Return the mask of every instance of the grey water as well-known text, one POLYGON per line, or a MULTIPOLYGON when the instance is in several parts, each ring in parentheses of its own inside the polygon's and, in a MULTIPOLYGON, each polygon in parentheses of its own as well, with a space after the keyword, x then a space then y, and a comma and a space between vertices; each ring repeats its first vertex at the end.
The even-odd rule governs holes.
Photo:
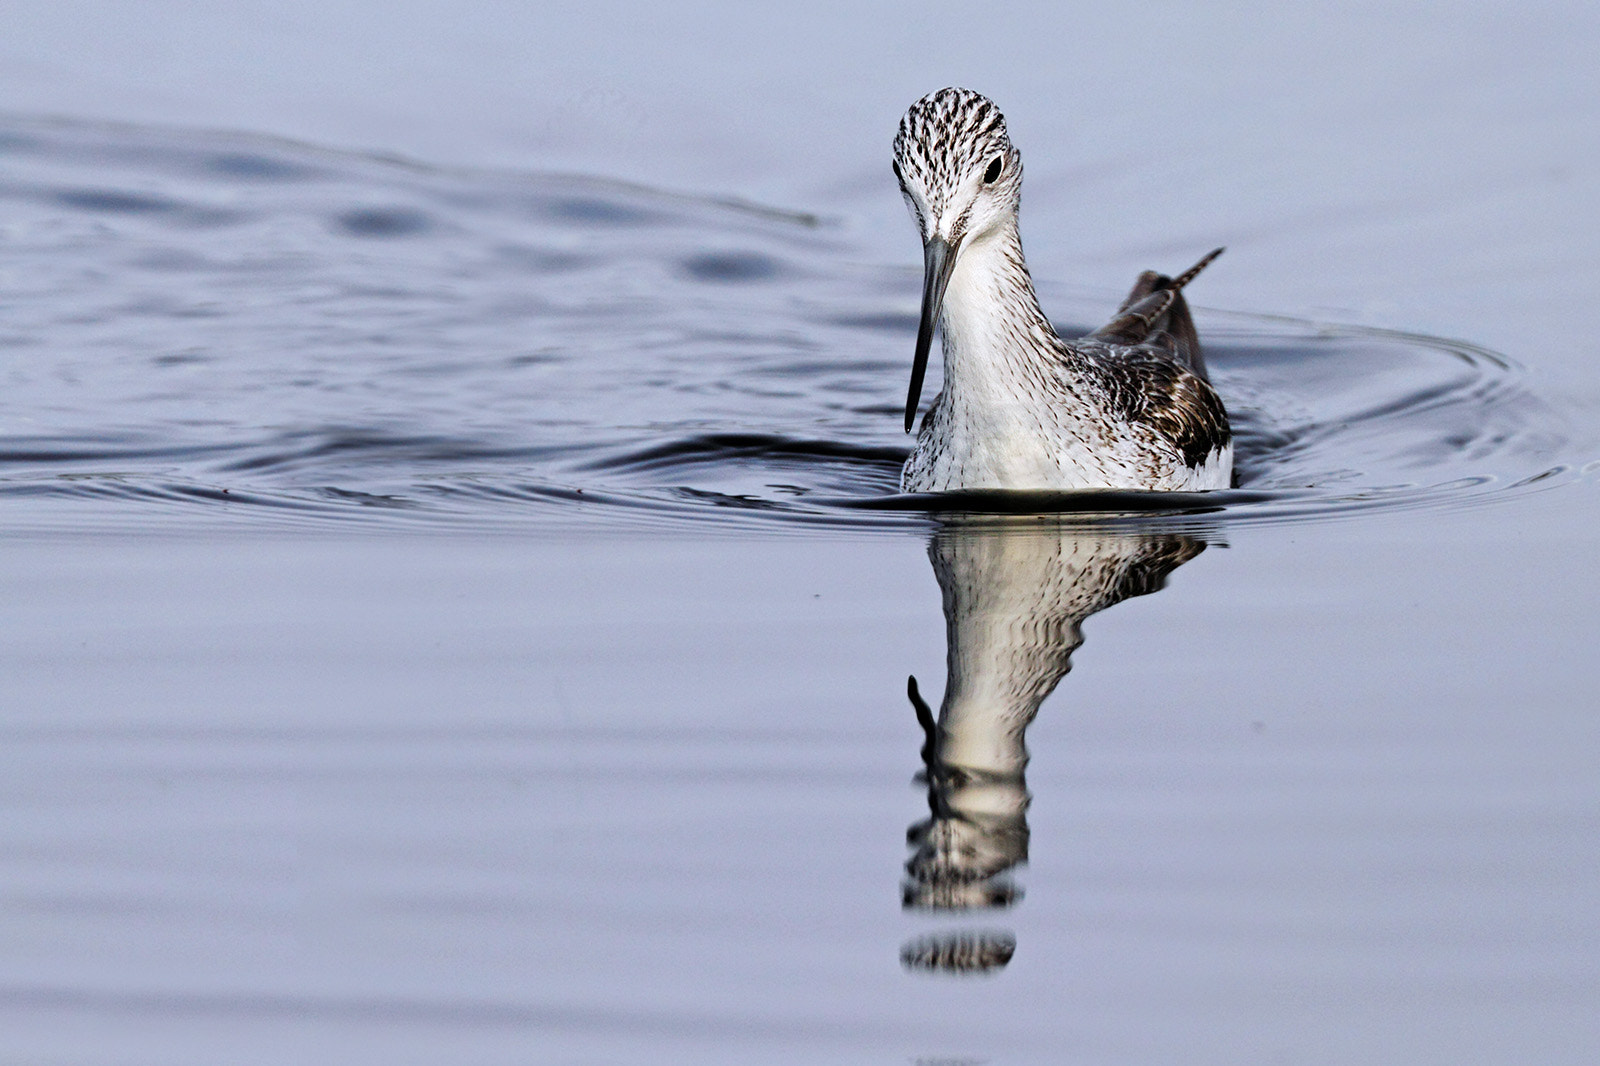
MULTIPOLYGON (((371 520, 380 508, 386 522, 613 524, 658 519, 730 521, 716 506, 780 520, 883 523, 874 505, 893 492, 908 445, 891 420, 918 293, 905 269, 862 266, 836 223, 748 204, 707 201, 592 180, 526 174, 453 172, 266 141, 20 120, 5 128, 6 203, 17 270, 6 327, 8 410, 0 494, 22 497, 11 526, 229 522, 242 509, 247 523, 371 520)), ((1516 363, 1466 341, 1235 315, 1208 324, 1209 348, 1241 435, 1241 488, 1232 519, 1481 496, 1572 473, 1558 416, 1522 385, 1516 363)), ((1066 502, 1077 511, 1135 501, 1066 502)))
MULTIPOLYGON (((1200 306, 1208 359, 1239 431, 1239 486, 1216 495, 899 496, 900 416, 919 291, 912 232, 899 259, 884 258, 856 200, 831 213, 580 174, 435 164, 257 135, 11 113, 0 129, 0 1062, 1589 1062, 1600 1048, 1600 716, 1595 715, 1594 412, 1561 381, 1565 323, 1500 351, 1491 307, 1450 336, 1290 314, 1200 306)), ((1066 333, 1095 326, 1133 274, 1074 290, 1040 272, 1046 306, 1066 333)))

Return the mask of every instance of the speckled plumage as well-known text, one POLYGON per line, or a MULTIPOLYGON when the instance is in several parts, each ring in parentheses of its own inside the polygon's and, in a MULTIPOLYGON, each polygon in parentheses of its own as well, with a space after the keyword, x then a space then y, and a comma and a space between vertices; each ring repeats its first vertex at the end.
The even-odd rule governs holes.
POLYGON ((975 489, 1094 489, 1202 490, 1228 487, 1231 481, 1232 445, 1226 410, 1207 379, 1197 336, 1181 289, 1217 252, 1176 278, 1146 271, 1108 326, 1072 342, 1061 340, 1042 312, 1024 259, 1017 224, 1022 168, 1000 112, 987 97, 951 87, 918 100, 902 119, 894 144, 894 169, 925 246, 924 314, 907 413, 909 429, 935 316, 943 339, 944 387, 923 419, 915 448, 901 475, 905 492, 930 492, 975 489))

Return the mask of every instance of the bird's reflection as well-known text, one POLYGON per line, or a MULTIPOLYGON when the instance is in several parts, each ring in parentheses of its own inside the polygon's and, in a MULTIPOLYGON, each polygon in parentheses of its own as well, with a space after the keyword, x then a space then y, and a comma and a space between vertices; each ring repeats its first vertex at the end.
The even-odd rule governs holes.
MULTIPOLYGON (((930 816, 910 827, 903 899, 905 908, 961 912, 1007 907, 1021 896, 1010 872, 1028 857, 1025 729, 1070 667, 1071 654, 1082 643, 1081 624, 1086 617, 1130 597, 1157 591, 1171 571, 1203 550, 1204 542, 1190 535, 1054 526, 958 522, 945 525, 931 540, 930 555, 942 593, 947 632, 947 680, 937 720, 911 677, 907 691, 925 735, 922 755, 930 816)), ((902 949, 902 962, 910 969, 964 972, 995 970, 1009 962, 1016 943, 1009 933, 963 929, 914 940, 902 949)))

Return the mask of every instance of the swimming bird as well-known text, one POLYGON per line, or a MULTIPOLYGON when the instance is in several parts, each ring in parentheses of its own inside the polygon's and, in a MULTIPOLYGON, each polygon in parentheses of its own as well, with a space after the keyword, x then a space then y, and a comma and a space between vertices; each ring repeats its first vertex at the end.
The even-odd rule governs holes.
POLYGON ((962 88, 945 88, 914 102, 901 121, 895 141, 893 169, 923 240, 925 269, 919 328, 906 410, 906 431, 914 422, 935 324, 943 334, 944 386, 925 417, 900 479, 903 492, 936 492, 981 489, 1075 490, 1080 489, 1207 490, 1230 486, 1233 441, 1224 404, 1209 383, 1193 322, 1181 291, 1222 249, 1217 249, 1175 279, 1149 270, 1141 276, 1111 322, 1082 338, 1064 341, 1043 314, 1024 258, 1018 228, 1022 166, 1000 110, 987 97, 962 88))

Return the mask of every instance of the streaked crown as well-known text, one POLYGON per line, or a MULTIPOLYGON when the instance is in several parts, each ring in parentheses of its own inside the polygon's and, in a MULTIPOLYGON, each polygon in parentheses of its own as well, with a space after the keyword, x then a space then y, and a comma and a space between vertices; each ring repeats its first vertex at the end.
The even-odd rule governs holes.
POLYGON ((937 216, 945 206, 943 199, 985 170, 996 157, 1002 159, 1005 178, 1020 182, 1020 157, 1010 142, 1003 115, 990 99, 966 88, 948 87, 929 94, 914 103, 901 120, 894 144, 895 170, 903 186, 918 188, 929 200, 928 205, 937 216))

